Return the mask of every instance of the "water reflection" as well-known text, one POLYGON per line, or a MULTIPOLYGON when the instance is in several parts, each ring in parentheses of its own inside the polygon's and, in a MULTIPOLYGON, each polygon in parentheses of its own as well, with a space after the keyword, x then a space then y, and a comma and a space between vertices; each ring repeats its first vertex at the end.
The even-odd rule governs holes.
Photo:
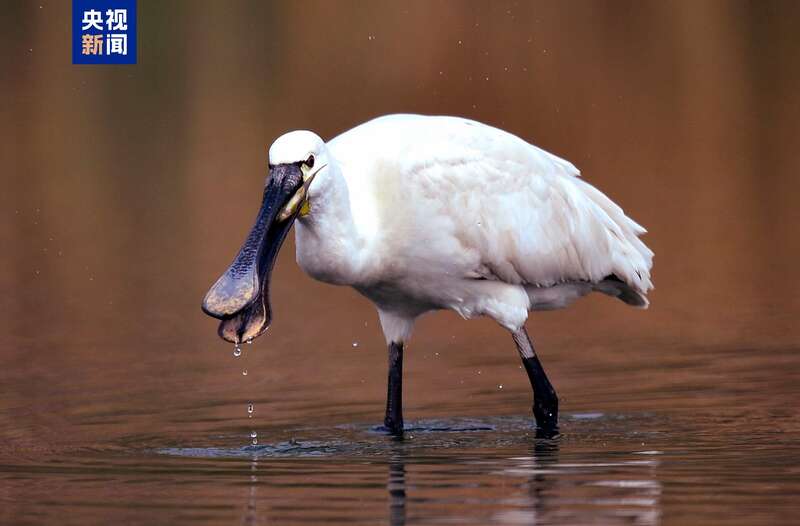
POLYGON ((557 480, 552 471, 548 474, 548 467, 553 467, 557 465, 559 460, 559 442, 555 440, 537 440, 531 451, 531 455, 527 458, 511 459, 523 465, 525 470, 529 470, 529 478, 526 483, 528 500, 527 505, 529 511, 507 511, 498 513, 497 521, 501 522, 505 514, 505 522, 515 522, 526 524, 546 523, 551 517, 550 511, 555 509, 552 502, 548 502, 548 498, 553 498, 557 493, 557 480), (524 514, 526 520, 518 521, 509 520, 508 514, 524 514))
POLYGON ((529 456, 509 458, 510 465, 501 470, 502 475, 516 478, 524 477, 523 492, 519 498, 510 499, 514 506, 493 515, 493 522, 516 524, 531 524, 580 523, 602 520, 609 524, 621 522, 645 526, 659 524, 661 487, 656 474, 658 459, 622 459, 610 462, 606 461, 561 462, 559 458, 559 441, 536 441, 529 456))
MULTIPOLYGON (((661 485, 657 478, 658 458, 629 458, 635 455, 654 456, 654 451, 633 452, 615 461, 600 461, 562 462, 560 458, 560 440, 536 440, 530 448, 528 455, 492 460, 475 460, 452 458, 446 460, 456 465, 479 466, 479 471, 489 474, 496 474, 513 479, 511 484, 504 484, 505 494, 495 501, 488 497, 449 496, 444 498, 434 496, 420 488, 417 495, 407 495, 407 463, 415 464, 426 459, 411 457, 403 446, 393 446, 389 459, 387 485, 388 523, 393 526, 406 525, 408 502, 416 503, 421 509, 430 506, 456 503, 467 509, 470 505, 501 506, 484 518, 473 517, 466 513, 461 517, 462 523, 524 524, 529 525, 568 523, 584 523, 600 521, 606 524, 633 524, 644 526, 659 524, 661 514, 661 485)), ((457 478, 439 482, 462 488, 466 495, 470 488, 463 480, 457 478)))
POLYGON ((257 474, 258 470, 258 460, 254 457, 250 463, 250 470, 247 503, 245 513, 243 517, 242 523, 248 526, 258 524, 257 492, 258 484, 258 478, 257 474))
POLYGON ((388 465, 389 471, 387 486, 388 491, 389 523, 392 526, 405 526, 406 522, 406 480, 405 453, 399 448, 392 451, 390 460, 388 465))

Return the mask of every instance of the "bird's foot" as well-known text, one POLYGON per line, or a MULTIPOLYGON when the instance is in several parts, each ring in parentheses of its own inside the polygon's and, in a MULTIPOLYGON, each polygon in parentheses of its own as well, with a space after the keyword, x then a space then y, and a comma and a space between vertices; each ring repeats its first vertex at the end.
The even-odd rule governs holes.
POLYGON ((387 417, 384 421, 384 430, 389 434, 397 437, 403 435, 404 425, 402 420, 397 420, 387 417))
POLYGON ((558 400, 553 391, 552 396, 538 398, 534 401, 533 408, 533 412, 536 423, 536 438, 543 438, 550 439, 559 436, 558 421, 558 400))

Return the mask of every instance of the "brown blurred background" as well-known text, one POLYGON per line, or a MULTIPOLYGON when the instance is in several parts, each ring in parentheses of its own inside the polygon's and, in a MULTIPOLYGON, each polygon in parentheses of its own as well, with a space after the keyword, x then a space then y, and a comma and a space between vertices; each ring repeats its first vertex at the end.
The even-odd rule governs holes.
MULTIPOLYGON (((69 2, 30 1, 5 4, 0 22, 0 174, 0 378, 3 392, 0 437, 20 444, 49 433, 62 442, 109 439, 158 427, 166 433, 208 435, 208 421, 223 427, 242 415, 240 401, 260 396, 262 425, 322 418, 380 420, 385 386, 385 353, 376 315, 369 303, 350 290, 315 283, 295 266, 293 240, 283 248, 273 279, 274 324, 245 357, 250 374, 244 384, 228 346, 216 338, 216 324, 198 308, 206 289, 232 259, 257 211, 269 144, 284 131, 307 127, 328 138, 374 116, 397 112, 462 115, 502 127, 577 164, 588 181, 598 186, 650 231, 645 240, 656 253, 651 309, 640 312, 603 297, 586 299, 565 312, 535 314, 528 324, 568 410, 659 405, 660 392, 683 389, 705 399, 726 395, 711 387, 727 384, 757 391, 768 379, 749 379, 747 371, 798 344, 798 137, 800 74, 799 4, 795 2, 510 2, 324 2, 139 1, 137 66, 72 66, 69 2), (714 349, 729 349, 737 368, 727 370, 714 349), (97 427, 120 414, 127 427, 97 427)), ((466 322, 449 313, 437 313, 419 322, 408 358, 408 416, 527 411, 529 394, 509 337, 489 320, 466 322)))

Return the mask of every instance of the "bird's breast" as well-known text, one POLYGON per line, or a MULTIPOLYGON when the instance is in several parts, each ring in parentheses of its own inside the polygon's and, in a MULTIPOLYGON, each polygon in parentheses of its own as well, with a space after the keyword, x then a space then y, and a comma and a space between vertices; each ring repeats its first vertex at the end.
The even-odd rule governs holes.
POLYGON ((298 221, 296 231, 296 260, 301 269, 312 278, 327 283, 338 285, 354 285, 357 281, 357 273, 354 262, 355 255, 354 251, 342 237, 319 231, 307 222, 298 221))

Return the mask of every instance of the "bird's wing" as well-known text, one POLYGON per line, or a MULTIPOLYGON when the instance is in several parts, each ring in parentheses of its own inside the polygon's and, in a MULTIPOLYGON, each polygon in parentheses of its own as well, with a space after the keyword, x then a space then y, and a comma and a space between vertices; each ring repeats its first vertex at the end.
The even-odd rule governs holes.
POLYGON ((468 277, 502 280, 506 282, 544 286, 575 280, 598 282, 613 274, 639 292, 646 293, 652 286, 650 275, 653 254, 638 237, 646 232, 604 194, 578 177, 579 171, 570 163, 499 129, 464 119, 449 117, 399 116, 395 122, 389 122, 388 138, 374 128, 370 134, 388 152, 382 159, 390 159, 395 168, 378 171, 389 176, 376 178, 378 186, 395 187, 391 219, 387 219, 386 234, 416 239, 415 247, 405 248, 420 259, 436 259, 468 277))

